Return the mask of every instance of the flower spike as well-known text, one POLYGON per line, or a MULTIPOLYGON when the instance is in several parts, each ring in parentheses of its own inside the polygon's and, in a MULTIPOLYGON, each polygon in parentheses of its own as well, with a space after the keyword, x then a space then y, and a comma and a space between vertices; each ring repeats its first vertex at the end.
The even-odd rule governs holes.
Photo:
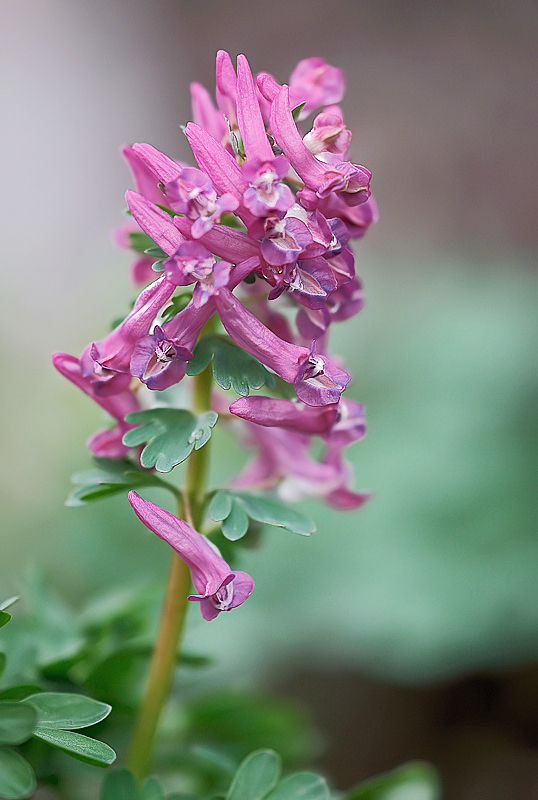
POLYGON ((216 547, 183 520, 176 517, 153 503, 146 501, 132 490, 128 496, 131 506, 144 525, 169 544, 189 567, 197 594, 190 595, 188 599, 199 602, 203 618, 208 621, 216 618, 221 611, 228 611, 242 604, 250 595, 254 587, 254 581, 247 573, 231 569, 216 547))

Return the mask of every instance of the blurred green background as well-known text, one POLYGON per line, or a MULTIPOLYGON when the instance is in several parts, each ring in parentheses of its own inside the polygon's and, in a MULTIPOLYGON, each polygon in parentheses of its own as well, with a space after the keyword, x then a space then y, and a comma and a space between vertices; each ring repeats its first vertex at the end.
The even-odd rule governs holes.
MULTIPOLYGON (((488 797, 520 796, 537 777, 538 707, 538 541, 536 535, 536 299, 536 167, 534 149, 537 107, 531 100, 537 11, 532 3, 476 3, 320 2, 273 3, 109 2, 23 1, 2 9, 5 125, 1 131, 6 179, 2 238, 6 254, 2 288, 3 389, 0 582, 2 596, 20 590, 29 569, 39 569, 76 608, 112 585, 159 583, 167 570, 167 548, 138 524, 122 498, 83 509, 64 509, 70 474, 89 465, 83 442, 103 422, 99 410, 51 370, 50 353, 57 349, 78 353, 90 339, 99 338, 135 295, 128 278, 128 258, 110 245, 109 230, 121 221, 128 176, 117 152, 123 141, 150 141, 173 157, 189 158, 179 124, 189 119, 188 82, 197 79, 213 89, 214 53, 220 47, 247 54, 255 71, 268 70, 283 82, 298 59, 317 53, 346 70, 349 88, 343 108, 353 134, 352 159, 371 168, 382 220, 356 248, 358 273, 364 280, 368 305, 360 315, 334 332, 333 349, 344 354, 355 378, 348 394, 367 405, 369 437, 350 450, 358 489, 372 488, 375 498, 360 512, 338 515, 316 503, 304 506, 318 521, 318 533, 308 540, 275 530, 267 532, 263 549, 247 553, 242 566, 256 578, 256 591, 245 607, 209 626, 196 622, 189 632, 189 645, 219 656, 220 665, 208 676, 246 685, 264 680, 310 705, 337 738, 349 729, 334 720, 350 707, 349 731, 369 727, 358 749, 330 764, 347 783, 409 757, 432 757, 446 769, 447 798, 488 797), (440 727, 460 724, 470 740, 440 736, 440 727), (349 687, 345 701, 330 713, 336 685, 349 687), (492 786, 486 777, 494 766, 499 775, 492 786)), ((232 439, 217 432, 214 484, 229 477, 232 439)))

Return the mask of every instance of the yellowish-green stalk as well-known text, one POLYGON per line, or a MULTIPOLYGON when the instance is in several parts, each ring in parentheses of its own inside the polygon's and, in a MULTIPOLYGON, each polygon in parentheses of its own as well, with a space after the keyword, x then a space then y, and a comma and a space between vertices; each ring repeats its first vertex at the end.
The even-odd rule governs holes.
MULTIPOLYGON (((146 687, 135 725, 126 760, 126 764, 138 778, 145 778, 151 766, 154 746, 160 718, 171 688, 179 655, 187 608, 187 599, 192 585, 188 567, 177 554, 173 552, 160 622, 146 687)), ((184 501, 178 503, 178 516, 184 518, 193 528, 198 528, 202 520, 203 507, 209 463, 209 442, 199 450, 193 450, 188 460, 184 501)), ((193 377, 193 411, 196 415, 210 409, 212 381, 211 367, 207 367, 200 375, 193 377)))

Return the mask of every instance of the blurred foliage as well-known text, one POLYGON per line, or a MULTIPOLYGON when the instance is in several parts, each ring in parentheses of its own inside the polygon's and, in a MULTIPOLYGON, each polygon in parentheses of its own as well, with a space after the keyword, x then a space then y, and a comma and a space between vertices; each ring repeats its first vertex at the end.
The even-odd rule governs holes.
MULTIPOLYGON (((342 515, 310 501, 301 508, 317 522, 318 532, 308 540, 285 536, 277 529, 264 529, 262 547, 242 551, 241 566, 254 576, 257 588, 247 604, 208 629, 200 624, 188 632, 189 645, 224 662, 220 674, 236 674, 240 662, 242 678, 273 674, 275 663, 284 662, 289 670, 292 659, 344 661, 378 676, 415 683, 447 678, 468 670, 521 663, 538 656, 538 589, 534 567, 538 553, 535 485, 538 432, 535 410, 538 383, 532 354, 536 335, 537 276, 516 263, 486 264, 436 258, 427 264, 359 263, 358 271, 364 277, 367 305, 353 324, 335 326, 335 352, 342 352, 356 378, 347 393, 367 405, 369 436, 349 451, 356 471, 356 487, 373 489, 373 499, 360 511, 342 515)), ((31 555, 54 582, 80 604, 85 596, 153 578, 157 585, 167 570, 167 548, 135 521, 123 495, 89 508, 61 509, 69 474, 87 464, 83 439, 99 425, 100 415, 85 398, 51 374, 48 391, 55 408, 44 406, 44 393, 40 393, 38 419, 49 419, 52 438, 39 426, 45 452, 40 456, 33 442, 33 459, 48 465, 35 482, 34 503, 27 502, 28 489, 7 477, 2 487, 6 530, 0 574, 8 592, 20 592, 21 564, 31 555), (58 445, 58 429, 71 444, 63 456, 58 445)), ((222 486, 241 466, 246 455, 236 446, 236 438, 218 424, 214 430, 212 486, 222 486)), ((162 489, 144 490, 159 503, 171 503, 162 489)), ((14 443, 11 469, 22 473, 14 443)), ((9 448, 13 432, 8 428, 3 439, 9 448)), ((31 463, 22 450, 25 469, 31 463)))

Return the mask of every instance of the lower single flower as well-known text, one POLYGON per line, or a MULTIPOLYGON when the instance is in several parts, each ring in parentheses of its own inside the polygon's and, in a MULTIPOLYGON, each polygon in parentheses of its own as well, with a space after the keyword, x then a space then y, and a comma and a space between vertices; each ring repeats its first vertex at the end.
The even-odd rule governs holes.
POLYGON ((198 594, 190 595, 188 599, 192 601, 199 601, 202 615, 206 620, 212 620, 222 611, 227 611, 240 605, 248 598, 254 587, 254 582, 250 575, 241 571, 233 570, 222 557, 215 545, 195 530, 183 520, 166 511, 155 504, 145 500, 132 490, 128 496, 131 506, 143 524, 168 543, 189 567, 193 583, 198 594))

